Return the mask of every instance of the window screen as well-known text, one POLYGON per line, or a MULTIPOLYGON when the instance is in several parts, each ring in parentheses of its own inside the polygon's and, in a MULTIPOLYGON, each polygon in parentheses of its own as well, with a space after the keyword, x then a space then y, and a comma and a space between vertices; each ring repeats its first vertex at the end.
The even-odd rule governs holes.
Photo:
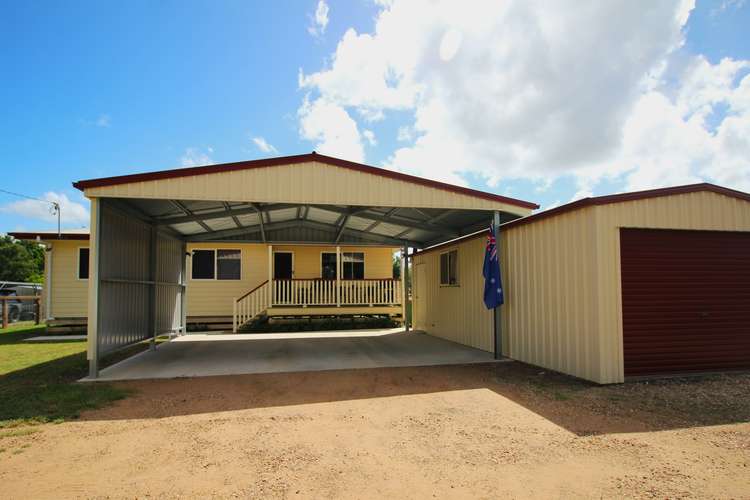
POLYGON ((214 279, 215 265, 214 259, 215 259, 215 250, 194 250, 192 254, 192 279, 214 279))
POLYGON ((78 273, 78 278, 83 280, 89 278, 89 248, 79 248, 78 273))
POLYGON ((440 255, 440 285, 458 285, 457 274, 457 250, 454 250, 440 255))
POLYGON ((217 251, 217 263, 216 267, 218 280, 241 280, 241 251, 238 249, 222 249, 217 251))
POLYGON ((330 253, 326 252, 322 253, 321 260, 321 275, 322 279, 336 279, 336 253, 330 253))
POLYGON ((359 252, 342 253, 342 278, 348 280, 355 279, 364 279, 364 253, 359 252))

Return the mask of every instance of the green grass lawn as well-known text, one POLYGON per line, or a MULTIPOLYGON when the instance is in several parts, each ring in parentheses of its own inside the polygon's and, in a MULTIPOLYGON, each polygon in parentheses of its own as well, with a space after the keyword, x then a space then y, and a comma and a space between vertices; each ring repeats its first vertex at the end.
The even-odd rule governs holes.
MULTIPOLYGON (((50 342, 23 342, 26 338, 44 334, 46 327, 21 325, 0 330, 0 429, 23 425, 62 421, 76 418, 83 410, 97 408, 110 402, 128 396, 127 391, 106 383, 84 384, 75 382, 87 374, 86 340, 70 340, 50 342)), ((145 345, 138 345, 104 359, 106 366, 143 349, 145 345)))

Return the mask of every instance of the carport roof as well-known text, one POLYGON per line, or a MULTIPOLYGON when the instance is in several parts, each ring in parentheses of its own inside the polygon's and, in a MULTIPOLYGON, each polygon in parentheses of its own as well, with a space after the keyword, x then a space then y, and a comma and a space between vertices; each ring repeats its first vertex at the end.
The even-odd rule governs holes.
POLYGON ((365 173, 430 187, 483 199, 516 206, 528 209, 538 209, 539 205, 534 203, 432 180, 359 163, 319 154, 314 151, 312 153, 211 165, 166 170, 78 181, 73 183, 74 187, 82 191, 92 188, 147 181, 168 179, 270 167, 308 162, 317 162, 365 173))
POLYGON ((300 243, 319 244, 409 246, 420 248, 464 235, 486 226, 497 211, 503 223, 528 214, 539 205, 524 201, 313 153, 308 154, 119 176, 81 181, 73 184, 89 198, 96 199, 187 241, 237 241, 281 244, 300 243))

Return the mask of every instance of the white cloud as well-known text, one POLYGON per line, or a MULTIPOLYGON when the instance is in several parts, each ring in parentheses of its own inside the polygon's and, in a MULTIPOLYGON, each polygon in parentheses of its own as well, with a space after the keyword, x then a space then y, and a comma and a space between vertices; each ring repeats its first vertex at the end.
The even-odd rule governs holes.
POLYGON ((368 129, 364 129, 366 130, 363 130, 362 135, 367 141, 370 146, 376 146, 377 142, 376 137, 373 131, 368 129))
POLYGON ((311 23, 307 30, 309 34, 315 37, 320 37, 325 33, 329 20, 328 13, 329 15, 329 7, 324 0, 319 0, 315 12, 311 17, 311 23))
POLYGON ((364 152, 361 135, 357 124, 343 107, 321 99, 311 102, 306 99, 298 112, 300 124, 300 134, 302 138, 316 142, 315 150, 318 152, 347 159, 351 161, 364 162, 364 152))
POLYGON ((398 128, 397 135, 397 141, 402 142, 412 141, 414 137, 414 134, 410 126, 402 126, 398 128))
POLYGON ((265 138, 258 136, 252 138, 252 140, 258 148, 260 150, 265 153, 278 153, 278 150, 272 145, 265 140, 265 138))
POLYGON ((454 28, 450 28, 443 35, 440 45, 439 54, 442 61, 447 62, 454 58, 460 47, 463 38, 462 33, 460 30, 454 28))
MULTIPOLYGON (((89 212, 86 206, 82 204, 71 200, 63 193, 51 192, 47 192, 40 198, 52 202, 57 202, 60 206, 60 212, 61 224, 64 228, 73 226, 80 227, 89 223, 90 219, 89 212)), ((35 200, 26 199, 0 205, 0 212, 17 215, 21 217, 40 220, 56 226, 57 220, 57 216, 53 208, 50 204, 35 200)))
POLYGON ((207 147, 207 153, 202 151, 200 148, 190 147, 185 149, 185 151, 180 160, 182 167, 188 167, 199 166, 213 164, 213 159, 209 155, 213 153, 213 147, 207 147))
MULTIPOLYGON (((482 178, 491 186, 515 177, 541 182, 572 175, 579 187, 578 197, 592 194, 602 179, 619 179, 630 189, 643 188, 707 179, 741 189, 750 189, 750 77, 737 81, 748 69, 748 61, 724 60, 716 64, 684 50, 684 28, 694 3, 688 0, 645 2, 587 0, 574 3, 533 1, 477 2, 469 9, 454 1, 398 0, 381 3, 372 34, 348 30, 321 71, 299 75, 299 86, 308 93, 300 110, 301 131, 312 126, 302 124, 311 109, 326 108, 340 117, 336 122, 350 131, 349 147, 362 154, 358 121, 386 120, 392 111, 412 113, 414 123, 400 128, 397 137, 404 145, 391 152, 386 167, 465 185, 466 173, 482 178)), ((316 134, 300 134, 315 141, 326 135, 325 126, 319 123, 316 134)))

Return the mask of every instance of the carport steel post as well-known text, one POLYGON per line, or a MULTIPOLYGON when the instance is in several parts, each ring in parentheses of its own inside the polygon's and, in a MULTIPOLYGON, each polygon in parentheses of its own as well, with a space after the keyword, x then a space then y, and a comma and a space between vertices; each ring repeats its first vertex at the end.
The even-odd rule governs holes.
POLYGON ((99 304, 99 289, 100 263, 99 254, 101 237, 100 234, 100 209, 101 207, 99 198, 91 197, 90 202, 91 223, 89 263, 90 273, 88 284, 88 319, 87 330, 89 369, 89 377, 94 379, 98 377, 99 371, 98 360, 99 362, 99 356, 98 328, 100 323, 99 304))

